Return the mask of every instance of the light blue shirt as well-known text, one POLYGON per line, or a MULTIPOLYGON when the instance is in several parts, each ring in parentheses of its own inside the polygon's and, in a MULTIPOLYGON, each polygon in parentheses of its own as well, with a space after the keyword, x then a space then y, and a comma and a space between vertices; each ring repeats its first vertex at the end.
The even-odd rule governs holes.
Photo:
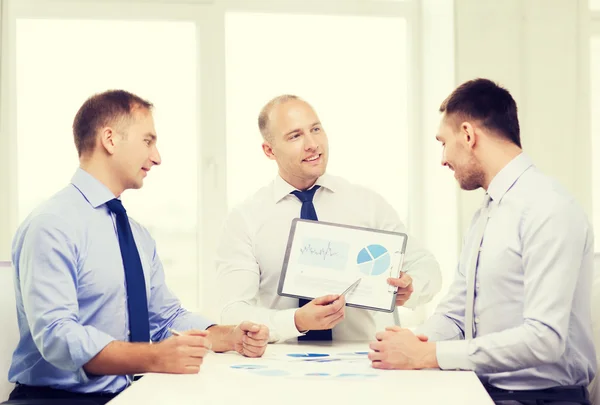
POLYGON ((475 325, 474 340, 464 340, 466 284, 465 271, 473 248, 478 244, 473 227, 479 217, 479 211, 475 216, 465 242, 454 280, 447 295, 431 318, 416 331, 437 342, 437 359, 441 368, 473 370, 485 381, 499 388, 521 390, 570 385, 588 385, 593 378, 597 368, 591 328, 591 291, 593 271, 593 230, 583 210, 571 195, 552 179, 542 174, 524 153, 514 159, 495 176, 488 188, 491 197, 490 216, 484 235, 476 273, 474 316, 475 325))
MULTIPOLYGON (((128 314, 124 270, 118 240, 114 216, 104 204, 115 197, 104 185, 82 169, 78 169, 69 185, 43 204, 28 217, 19 228, 13 241, 12 258, 16 271, 15 286, 20 340, 14 354, 9 373, 9 381, 30 385, 45 386, 82 393, 101 392, 117 393, 127 387, 131 380, 130 376, 89 376, 82 367, 112 341, 128 341, 128 314)), ((180 302, 166 286, 163 268, 156 251, 155 243, 145 228, 129 218, 133 234, 140 256, 145 277, 151 336, 152 341, 160 341, 170 336, 167 327, 180 330, 205 329, 212 324, 207 319, 182 309, 180 302)))

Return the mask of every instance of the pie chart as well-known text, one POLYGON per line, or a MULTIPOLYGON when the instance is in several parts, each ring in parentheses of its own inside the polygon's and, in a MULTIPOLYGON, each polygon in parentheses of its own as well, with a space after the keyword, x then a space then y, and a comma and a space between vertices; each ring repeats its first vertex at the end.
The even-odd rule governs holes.
POLYGON ((373 276, 378 276, 388 271, 391 263, 390 255, 388 251, 384 246, 377 244, 372 244, 361 249, 357 257, 357 263, 362 274, 373 276))

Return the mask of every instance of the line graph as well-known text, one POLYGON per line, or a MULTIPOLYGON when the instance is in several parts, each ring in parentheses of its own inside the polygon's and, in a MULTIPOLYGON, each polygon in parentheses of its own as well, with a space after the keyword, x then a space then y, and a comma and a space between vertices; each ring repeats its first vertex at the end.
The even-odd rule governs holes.
POLYGON ((313 267, 318 267, 336 270, 342 270, 346 267, 349 249, 349 244, 344 242, 328 240, 316 238, 305 238, 299 246, 298 263, 313 267))
POLYGON ((300 249, 301 255, 308 254, 318 256, 322 256, 323 260, 327 260, 328 257, 332 257, 338 255, 338 252, 334 251, 331 247, 331 242, 328 243, 326 248, 317 248, 313 247, 310 243, 300 249))

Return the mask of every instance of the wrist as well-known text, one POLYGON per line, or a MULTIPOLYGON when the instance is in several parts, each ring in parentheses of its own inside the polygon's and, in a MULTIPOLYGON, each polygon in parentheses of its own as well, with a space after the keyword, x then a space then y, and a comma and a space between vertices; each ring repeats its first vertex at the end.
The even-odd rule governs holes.
POLYGON ((423 360, 423 364, 421 368, 440 368, 437 360, 437 356, 436 343, 434 342, 424 342, 426 349, 425 354, 423 360))
POLYGON ((294 320, 297 331, 301 333, 305 333, 308 329, 304 323, 301 311, 301 309, 299 309, 295 311, 294 316, 294 320))
POLYGON ((160 362, 160 343, 156 343, 154 344, 150 344, 146 345, 145 355, 144 356, 146 360, 146 364, 144 366, 144 372, 157 373, 161 372, 159 364, 160 362))

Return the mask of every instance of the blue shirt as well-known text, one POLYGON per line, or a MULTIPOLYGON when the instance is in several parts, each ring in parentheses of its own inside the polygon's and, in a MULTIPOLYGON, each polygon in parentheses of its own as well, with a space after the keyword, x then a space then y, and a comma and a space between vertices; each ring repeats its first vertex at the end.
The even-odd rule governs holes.
MULTIPOLYGON (((82 393, 101 392, 116 393, 127 387, 131 380, 130 376, 89 376, 82 367, 112 341, 128 341, 128 317, 124 270, 118 240, 114 214, 109 211, 105 203, 115 197, 104 185, 82 169, 78 169, 69 185, 44 203, 27 218, 19 228, 13 241, 12 258, 16 271, 15 286, 20 340, 14 353, 9 373, 9 381, 28 385, 45 386, 82 393)), ((156 251, 155 243, 145 228, 130 218, 130 223, 144 271, 148 301, 151 340, 157 342, 170 336, 167 328, 186 330, 191 328, 204 329, 213 324, 206 319, 183 309, 180 302, 166 286, 163 268, 156 251)))
POLYGON ((480 213, 475 216, 463 248, 455 277, 448 294, 434 314, 418 331, 437 343, 437 359, 441 368, 473 370, 487 383, 503 389, 527 390, 569 385, 588 385, 596 373, 596 357, 593 342, 591 320, 591 291, 593 272, 594 241, 592 228, 583 210, 571 195, 552 179, 542 174, 524 153, 515 158, 495 176, 487 190, 491 198, 489 219, 485 230, 475 277, 474 339, 464 340, 466 284, 466 268, 473 249, 479 246, 474 226, 480 213))

